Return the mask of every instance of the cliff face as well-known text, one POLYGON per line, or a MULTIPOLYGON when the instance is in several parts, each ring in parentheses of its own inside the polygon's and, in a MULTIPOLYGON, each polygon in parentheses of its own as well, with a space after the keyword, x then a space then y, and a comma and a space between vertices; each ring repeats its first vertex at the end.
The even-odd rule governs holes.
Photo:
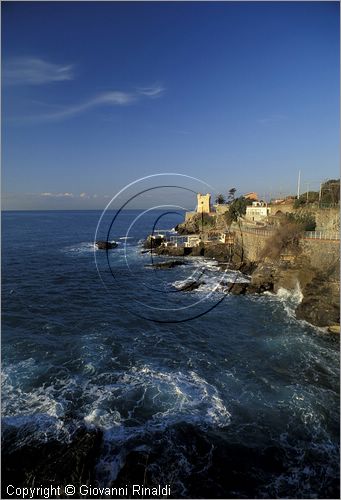
POLYGON ((340 321, 340 292, 339 269, 339 263, 337 262, 324 272, 317 272, 311 281, 307 283, 303 290, 303 300, 296 310, 296 314, 299 319, 304 319, 313 324, 321 327, 338 325, 340 321))
MULTIPOLYGON (((293 292, 299 287, 303 295, 302 301, 297 308, 297 317, 317 326, 326 327, 336 330, 340 320, 340 286, 339 265, 340 261, 339 240, 332 240, 306 239, 298 236, 281 250, 276 258, 271 250, 276 244, 276 234, 268 231, 247 230, 233 223, 235 238, 233 246, 220 243, 202 243, 197 247, 191 248, 164 248, 160 247, 157 251, 162 254, 203 256, 217 260, 243 272, 243 268, 247 269, 247 274, 251 275, 251 283, 232 287, 231 293, 241 294, 248 293, 261 293, 265 291, 272 291, 276 294, 281 287, 293 292)), ((204 232, 214 229, 224 231, 228 230, 224 216, 207 217, 204 224, 200 215, 196 214, 177 227, 179 234, 190 234, 204 232)), ((334 214, 330 221, 330 229, 338 226, 338 216, 334 214)), ((319 211, 320 220, 328 216, 327 211, 319 211)))
POLYGON ((193 214, 186 218, 184 222, 177 225, 175 229, 180 235, 191 234, 196 234, 200 232, 206 232, 213 229, 224 231, 228 229, 224 215, 224 213, 211 215, 205 214, 202 215, 197 213, 193 213, 193 214))
POLYGON ((296 309, 296 318, 305 320, 315 326, 324 327, 338 327, 340 320, 340 294, 339 271, 339 262, 335 262, 333 266, 325 271, 317 271, 307 262, 301 260, 292 265, 288 266, 282 263, 260 263, 252 276, 250 285, 258 288, 264 283, 276 293, 281 288, 293 291, 299 286, 303 297, 301 302, 296 309))
POLYGON ((154 250, 160 255, 185 256, 203 256, 218 260, 223 270, 227 266, 241 271, 251 276, 251 283, 234 284, 228 291, 234 294, 243 294, 262 293, 267 290, 276 293, 282 288, 294 292, 298 286, 302 293, 303 297, 302 301, 296 309, 297 317, 319 327, 329 327, 337 332, 340 319, 340 301, 339 260, 335 261, 333 265, 324 271, 318 270, 310 264, 309 260, 305 255, 301 255, 293 262, 289 263, 278 260, 273 262, 268 259, 261 261, 250 261, 241 258, 240 250, 232 249, 224 244, 202 244, 192 249, 180 247, 174 248, 170 247, 166 248, 162 246, 154 250))

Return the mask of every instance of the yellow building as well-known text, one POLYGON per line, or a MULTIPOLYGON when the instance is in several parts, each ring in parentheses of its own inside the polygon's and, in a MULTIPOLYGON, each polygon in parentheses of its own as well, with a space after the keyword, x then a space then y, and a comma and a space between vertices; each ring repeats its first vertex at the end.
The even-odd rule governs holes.
POLYGON ((205 194, 198 193, 197 196, 197 207, 196 212, 199 213, 205 213, 209 214, 212 210, 211 209, 211 204, 210 199, 211 201, 211 196, 209 193, 205 194))

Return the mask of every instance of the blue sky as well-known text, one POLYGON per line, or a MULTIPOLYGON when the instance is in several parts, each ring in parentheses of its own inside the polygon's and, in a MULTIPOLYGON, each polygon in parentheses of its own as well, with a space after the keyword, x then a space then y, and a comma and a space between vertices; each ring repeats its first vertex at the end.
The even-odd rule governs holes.
POLYGON ((253 190, 267 194, 295 191, 299 169, 304 191, 308 181, 310 189, 318 189, 318 181, 339 176, 339 2, 178 2, 157 3, 105 2, 5 2, 2 6, 3 39, 2 50, 3 107, 2 150, 3 201, 9 209, 103 208, 110 198, 126 184, 146 175, 164 172, 177 172, 198 177, 211 184, 221 193, 235 186, 239 194, 253 190))

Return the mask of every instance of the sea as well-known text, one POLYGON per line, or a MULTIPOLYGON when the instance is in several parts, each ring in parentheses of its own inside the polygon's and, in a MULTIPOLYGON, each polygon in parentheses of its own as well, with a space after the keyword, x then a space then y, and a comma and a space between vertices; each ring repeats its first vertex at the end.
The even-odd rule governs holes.
POLYGON ((2 450, 17 449, 27 444, 55 440, 70 443, 77 428, 100 429, 103 434, 101 450, 96 462, 96 486, 114 485, 132 452, 145 453, 149 458, 145 465, 151 486, 170 484, 172 498, 339 498, 339 337, 295 318, 294 310, 302 297, 300 290, 245 296, 230 295, 225 283, 249 280, 249 276, 230 270, 220 271, 216 262, 203 257, 175 258, 179 264, 172 268, 156 268, 153 264, 170 260, 143 251, 143 239, 154 231, 168 230, 175 236, 174 227, 179 221, 179 214, 131 210, 103 213, 99 211, 12 211, 2 213, 2 450), (113 250, 96 250, 95 239, 114 241, 118 244, 113 250), (182 291, 183 285, 198 281, 201 286, 191 291, 182 291))

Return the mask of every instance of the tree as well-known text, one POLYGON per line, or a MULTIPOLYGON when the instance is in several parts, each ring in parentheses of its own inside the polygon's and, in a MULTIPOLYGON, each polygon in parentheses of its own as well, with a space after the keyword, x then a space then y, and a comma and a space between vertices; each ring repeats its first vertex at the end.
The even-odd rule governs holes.
POLYGON ((321 201, 323 204, 327 204, 332 205, 339 203, 340 197, 340 179, 331 179, 322 184, 321 189, 321 201))
POLYGON ((226 221, 230 224, 233 222, 237 222, 241 216, 242 217, 246 212, 246 208, 248 204, 246 199, 242 196, 238 198, 233 200, 230 204, 229 210, 226 214, 226 221))
POLYGON ((228 192, 228 203, 232 203, 233 202, 235 198, 236 188, 231 188, 228 192))
POLYGON ((221 194, 219 194, 217 195, 215 200, 216 204, 225 204, 226 202, 224 196, 221 194))

